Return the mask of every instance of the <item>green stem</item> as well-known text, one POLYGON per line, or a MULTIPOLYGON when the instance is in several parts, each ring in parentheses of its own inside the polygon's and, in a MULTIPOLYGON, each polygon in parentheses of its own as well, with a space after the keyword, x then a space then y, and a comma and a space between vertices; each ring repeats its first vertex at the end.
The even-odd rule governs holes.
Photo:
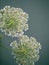
POLYGON ((25 53, 26 51, 26 49, 16 49, 16 50, 8 47, 4 45, 0 44, 1 49, 2 48, 6 48, 4 49, 9 50, 16 52, 17 53, 25 53))
POLYGON ((7 49, 8 50, 12 50, 12 49, 4 45, 1 45, 0 43, 0 47, 3 48, 7 49))
POLYGON ((4 45, 1 45, 0 43, 0 47, 3 48, 8 49, 6 50, 11 50, 17 52, 25 52, 25 49, 21 50, 15 49, 17 50, 13 50, 13 49, 8 47, 4 45))

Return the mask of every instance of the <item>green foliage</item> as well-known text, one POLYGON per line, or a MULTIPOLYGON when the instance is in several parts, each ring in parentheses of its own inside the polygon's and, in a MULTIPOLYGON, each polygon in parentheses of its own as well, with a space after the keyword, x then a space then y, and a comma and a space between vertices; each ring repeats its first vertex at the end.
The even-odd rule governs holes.
POLYGON ((2 42, 3 36, 4 35, 0 34, 0 44, 2 42))

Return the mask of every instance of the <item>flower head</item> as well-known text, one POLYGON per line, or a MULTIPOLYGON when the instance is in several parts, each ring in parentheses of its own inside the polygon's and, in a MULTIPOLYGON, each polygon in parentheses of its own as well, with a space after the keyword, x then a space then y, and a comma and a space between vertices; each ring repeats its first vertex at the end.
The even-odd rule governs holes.
POLYGON ((23 34, 25 32, 22 32, 28 30, 28 26, 27 22, 29 17, 27 13, 25 12, 20 8, 16 8, 8 6, 5 6, 4 8, 0 10, 0 28, 2 32, 6 32, 4 33, 10 36, 11 34, 13 37, 17 37, 19 34, 23 34))
POLYGON ((14 59, 15 58, 17 63, 21 65, 21 64, 24 65, 34 65, 34 62, 38 61, 39 57, 39 51, 41 48, 40 42, 39 44, 34 37, 30 37, 30 39, 27 35, 23 35, 19 37, 19 43, 16 42, 18 41, 14 41, 9 45, 11 46, 13 51, 12 50, 12 55, 14 55, 14 59))

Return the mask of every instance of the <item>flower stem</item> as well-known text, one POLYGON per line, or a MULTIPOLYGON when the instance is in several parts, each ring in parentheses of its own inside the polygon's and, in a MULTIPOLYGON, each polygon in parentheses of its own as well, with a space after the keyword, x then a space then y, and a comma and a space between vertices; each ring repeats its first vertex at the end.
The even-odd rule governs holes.
POLYGON ((0 47, 3 48, 7 49, 8 50, 12 50, 12 49, 4 45, 0 44, 0 47))

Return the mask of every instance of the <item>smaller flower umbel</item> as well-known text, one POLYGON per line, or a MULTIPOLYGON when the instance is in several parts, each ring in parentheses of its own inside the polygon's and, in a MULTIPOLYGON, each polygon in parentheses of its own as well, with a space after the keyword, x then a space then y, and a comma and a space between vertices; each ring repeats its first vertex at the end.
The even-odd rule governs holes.
POLYGON ((30 39, 27 35, 23 35, 19 37, 19 43, 16 42, 18 41, 14 41, 9 45, 11 46, 13 51, 12 50, 12 55, 14 55, 14 59, 15 58, 17 63, 19 64, 17 65, 34 65, 34 62, 38 61, 39 57, 39 51, 41 48, 40 42, 39 44, 34 37, 30 37, 30 39))
POLYGON ((8 34, 6 35, 16 37, 20 34, 23 34, 25 32, 22 32, 28 30, 28 23, 27 25, 28 18, 29 18, 27 13, 23 12, 24 11, 20 8, 16 8, 8 6, 5 6, 4 8, 0 10, 0 29, 4 32, 6 33, 4 34, 8 34))

